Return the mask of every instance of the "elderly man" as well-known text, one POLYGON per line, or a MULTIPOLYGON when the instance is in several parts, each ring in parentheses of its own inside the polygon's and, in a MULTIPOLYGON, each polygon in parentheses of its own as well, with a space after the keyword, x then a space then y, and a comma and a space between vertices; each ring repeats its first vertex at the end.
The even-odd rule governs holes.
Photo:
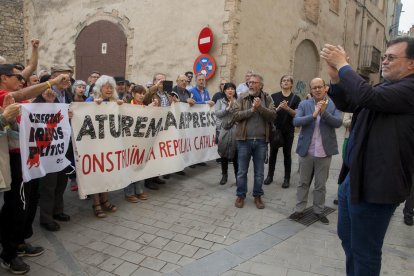
POLYGON ((261 198, 264 193, 262 187, 264 176, 264 161, 265 161, 270 130, 269 122, 272 122, 276 117, 276 111, 271 98, 268 94, 262 91, 263 85, 263 77, 258 74, 252 74, 248 82, 249 86, 249 91, 241 94, 236 104, 229 110, 235 114, 235 119, 237 123, 236 130, 236 135, 239 167, 237 175, 237 186, 235 206, 238 208, 243 208, 247 190, 247 176, 250 160, 253 157, 254 171, 254 182, 253 191, 254 203, 258 209, 263 209, 265 206, 261 198))
POLYGON ((177 85, 173 88, 173 94, 176 99, 180 102, 188 103, 191 105, 195 104, 195 100, 191 98, 191 93, 186 89, 187 83, 187 77, 184 75, 179 75, 176 80, 177 85))
POLYGON ((253 70, 248 70, 245 75, 245 82, 241 83, 237 86, 236 91, 237 95, 239 95, 244 92, 247 92, 249 89, 248 81, 249 81, 252 74, 254 74, 253 70))
POLYGON ((329 224, 329 221, 323 214, 325 206, 326 186, 326 182, 328 178, 332 155, 338 154, 338 149, 335 128, 339 128, 342 124, 342 113, 336 109, 334 103, 327 98, 327 88, 324 81, 319 78, 313 78, 310 83, 310 87, 313 98, 305 100, 300 103, 293 121, 294 126, 301 128, 296 151, 299 156, 300 178, 296 196, 296 207, 295 212, 289 218, 293 220, 297 220, 303 217, 303 212, 306 207, 307 203, 308 194, 313 174, 315 178, 315 187, 313 193, 313 211, 318 220, 324 224, 329 224))
POLYGON ((192 94, 192 98, 194 99, 197 104, 209 104, 211 107, 215 104, 211 99, 208 91, 205 86, 206 84, 206 78, 204 74, 200 73, 199 73, 195 75, 196 86, 191 89, 190 92, 192 94))
MULTIPOLYGON (((163 88, 163 83, 166 79, 166 75, 162 73, 156 73, 153 77, 153 85, 149 88, 149 92, 145 94, 144 100, 144 104, 147 105, 155 102, 157 106, 165 107, 170 106, 172 101, 178 101, 171 96, 166 93, 163 88)), ((155 177, 150 179, 146 179, 144 185, 149 189, 155 190, 159 190, 159 186, 156 184, 165 184, 166 182, 159 177, 155 177)))
POLYGON ((385 53, 382 57, 382 76, 385 81, 373 87, 357 74, 347 62, 347 55, 342 47, 326 44, 320 53, 321 58, 325 59, 328 65, 328 72, 332 83, 330 95, 338 108, 346 112, 353 112, 353 116, 346 154, 344 160, 344 169, 349 170, 338 191, 338 235, 341 240, 346 257, 346 267, 347 275, 380 275, 381 259, 383 241, 391 218, 398 205, 409 197, 411 191, 414 168, 414 99, 413 95, 414 87, 414 37, 400 37, 389 42, 385 53))
MULTIPOLYGON (((40 197, 39 201, 40 213, 40 225, 47 230, 52 231, 56 231, 60 230, 60 225, 54 220, 66 222, 70 220, 70 216, 64 213, 64 206, 63 195, 67 185, 68 177, 65 170, 47 174, 39 180, 40 184, 39 191, 40 197)), ((50 102, 61 103, 65 103, 70 104, 72 101, 72 94, 70 90, 71 82, 69 81, 58 83, 50 88, 56 93, 56 97, 50 102)), ((72 68, 66 65, 54 65, 51 69, 51 79, 55 79, 60 74, 64 74, 68 75, 72 73, 72 68)), ((45 97, 44 95, 40 95, 33 101, 36 103, 43 103, 48 102, 50 98, 45 97)))

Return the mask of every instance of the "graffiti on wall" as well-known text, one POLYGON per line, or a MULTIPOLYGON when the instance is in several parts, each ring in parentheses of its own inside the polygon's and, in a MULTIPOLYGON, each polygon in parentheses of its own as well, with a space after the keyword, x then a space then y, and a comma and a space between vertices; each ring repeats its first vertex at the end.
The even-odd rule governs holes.
POLYGON ((304 99, 306 96, 308 92, 307 93, 306 85, 305 81, 300 80, 296 82, 295 91, 294 93, 300 97, 300 98, 304 99))

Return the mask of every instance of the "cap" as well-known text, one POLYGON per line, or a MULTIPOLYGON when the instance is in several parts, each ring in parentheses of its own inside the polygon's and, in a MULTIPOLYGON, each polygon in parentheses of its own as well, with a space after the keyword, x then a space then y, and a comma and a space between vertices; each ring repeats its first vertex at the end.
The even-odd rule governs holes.
POLYGON ((116 83, 123 82, 125 83, 126 82, 125 77, 121 76, 115 76, 114 78, 116 83))
POLYGON ((52 74, 56 72, 68 72, 66 71, 73 73, 73 68, 70 66, 64 64, 61 64, 57 65, 53 65, 51 68, 51 74, 52 74))

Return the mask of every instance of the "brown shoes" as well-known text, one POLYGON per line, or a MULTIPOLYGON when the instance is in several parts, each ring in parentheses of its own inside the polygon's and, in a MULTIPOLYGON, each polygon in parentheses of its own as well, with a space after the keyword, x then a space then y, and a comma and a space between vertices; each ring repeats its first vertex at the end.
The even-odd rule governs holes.
POLYGON ((261 199, 261 196, 258 196, 254 198, 254 202, 257 208, 260 209, 264 209, 265 207, 265 206, 261 199))
POLYGON ((235 207, 239 208, 243 208, 244 204, 244 198, 240 197, 237 197, 235 203, 235 207))

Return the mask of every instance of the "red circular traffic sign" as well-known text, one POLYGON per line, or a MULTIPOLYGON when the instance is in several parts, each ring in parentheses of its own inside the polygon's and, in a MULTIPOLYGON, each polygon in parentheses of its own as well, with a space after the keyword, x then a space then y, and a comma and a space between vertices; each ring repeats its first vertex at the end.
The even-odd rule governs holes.
POLYGON ((196 74, 201 73, 205 75, 206 79, 207 80, 211 78, 214 74, 216 69, 216 65, 215 61, 213 57, 207 54, 203 54, 196 58, 196 59, 193 66, 193 72, 196 74))
POLYGON ((207 54, 211 48, 213 43, 213 34, 212 30, 208 27, 206 27, 201 30, 201 31, 198 38, 198 45, 199 51, 203 54, 207 54))

